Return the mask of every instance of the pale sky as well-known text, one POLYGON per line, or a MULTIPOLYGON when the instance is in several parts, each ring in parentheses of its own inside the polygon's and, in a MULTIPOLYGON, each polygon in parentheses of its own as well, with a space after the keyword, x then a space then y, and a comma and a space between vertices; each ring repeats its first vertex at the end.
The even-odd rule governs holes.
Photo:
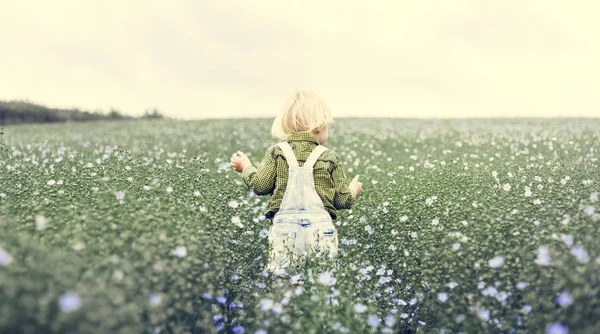
POLYGON ((49 106, 108 111, 111 106, 131 115, 141 115, 146 108, 156 107, 168 116, 186 119, 237 117, 274 117, 293 88, 314 89, 329 102, 335 117, 524 117, 600 116, 600 3, 596 1, 524 0, 379 1, 203 0, 192 1, 112 0, 0 0, 0 100, 25 99, 49 106))

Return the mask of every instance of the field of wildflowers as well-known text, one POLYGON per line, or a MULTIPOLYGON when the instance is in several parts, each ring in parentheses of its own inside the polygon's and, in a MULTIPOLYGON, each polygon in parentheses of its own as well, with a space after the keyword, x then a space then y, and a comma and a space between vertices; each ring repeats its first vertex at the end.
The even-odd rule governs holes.
POLYGON ((348 178, 360 173, 364 193, 352 210, 342 211, 339 218, 340 254, 335 267, 325 267, 316 261, 308 264, 302 274, 280 283, 265 272, 268 224, 263 215, 267 198, 255 196, 229 167, 229 158, 237 149, 246 152, 256 166, 273 140, 268 136, 271 120, 246 119, 184 122, 173 120, 13 126, 4 128, 0 149, 0 333, 177 333, 181 332, 284 333, 428 332, 443 333, 501 332, 506 333, 600 333, 600 137, 600 120, 338 120, 333 126, 327 146, 341 154, 348 178))

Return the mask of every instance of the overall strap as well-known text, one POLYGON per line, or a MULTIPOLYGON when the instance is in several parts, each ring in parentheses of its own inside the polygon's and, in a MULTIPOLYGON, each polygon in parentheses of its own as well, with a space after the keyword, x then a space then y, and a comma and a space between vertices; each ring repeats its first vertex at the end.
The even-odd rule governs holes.
POLYGON ((283 152, 289 167, 299 167, 297 160, 293 151, 290 145, 286 142, 281 142, 277 144, 280 148, 281 148, 283 152))
POLYGON ((322 145, 319 145, 315 147, 315 148, 311 153, 304 164, 303 163, 303 167, 309 168, 313 168, 313 167, 317 160, 321 155, 324 152, 329 149, 322 145))

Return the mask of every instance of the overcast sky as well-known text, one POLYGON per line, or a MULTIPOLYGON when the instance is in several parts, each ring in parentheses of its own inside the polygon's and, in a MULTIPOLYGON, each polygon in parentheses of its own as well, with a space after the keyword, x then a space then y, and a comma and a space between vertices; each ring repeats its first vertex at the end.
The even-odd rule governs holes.
POLYGON ((156 107, 169 116, 188 119, 214 117, 274 117, 293 87, 313 89, 329 101, 335 117, 397 117, 600 116, 600 4, 596 1, 577 1, 519 0, 383 1, 199 0, 195 1, 99 0, 0 0, 0 100, 27 99, 44 105, 108 111, 111 106, 133 115, 139 115, 147 108, 156 107))

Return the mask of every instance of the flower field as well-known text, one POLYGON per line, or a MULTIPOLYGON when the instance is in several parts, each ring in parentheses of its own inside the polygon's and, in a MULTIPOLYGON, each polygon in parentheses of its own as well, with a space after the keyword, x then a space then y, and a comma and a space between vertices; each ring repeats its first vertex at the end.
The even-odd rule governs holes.
POLYGON ((248 154, 255 165, 259 164, 267 148, 275 142, 269 135, 271 119, 180 121, 172 120, 5 126, 0 145, 0 333, 195 333, 218 332, 245 333, 360 333, 364 332, 505 333, 600 333, 600 119, 514 120, 426 120, 340 119, 332 126, 327 146, 340 154, 348 179, 360 173, 364 191, 352 210, 341 211, 337 222, 341 251, 335 267, 315 261, 308 263, 302 274, 281 282, 265 273, 268 223, 264 218, 267 197, 256 197, 229 166, 230 155, 238 149, 248 154))

